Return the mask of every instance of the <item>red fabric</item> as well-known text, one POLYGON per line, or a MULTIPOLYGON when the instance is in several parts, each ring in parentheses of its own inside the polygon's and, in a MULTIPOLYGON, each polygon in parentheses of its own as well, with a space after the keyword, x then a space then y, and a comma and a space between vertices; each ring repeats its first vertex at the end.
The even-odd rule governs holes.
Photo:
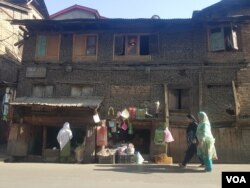
POLYGON ((107 127, 105 126, 98 126, 97 129, 97 136, 96 145, 99 146, 107 146, 107 127))

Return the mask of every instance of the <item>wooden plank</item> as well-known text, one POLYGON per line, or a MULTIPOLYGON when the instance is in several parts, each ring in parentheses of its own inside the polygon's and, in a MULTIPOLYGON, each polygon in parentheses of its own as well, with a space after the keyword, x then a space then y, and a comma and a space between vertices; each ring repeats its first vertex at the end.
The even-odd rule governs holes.
POLYGON ((24 116, 24 122, 27 124, 29 124, 37 126, 60 126, 67 121, 68 122, 73 125, 76 126, 83 127, 81 126, 86 126, 86 124, 90 125, 94 125, 94 122, 92 116, 90 117, 76 117, 58 116, 54 116, 52 117, 39 115, 35 116, 36 115, 32 115, 30 116, 24 116))
POLYGON ((164 84, 164 107, 165 115, 164 113, 165 119, 165 120, 169 125, 169 110, 168 95, 168 88, 167 84, 164 84))
POLYGON ((50 35, 52 36, 48 36, 47 47, 47 59, 52 60, 58 60, 59 58, 60 42, 60 36, 58 35, 50 35))
POLYGON ((45 126, 43 126, 43 138, 42 143, 43 141, 42 150, 42 155, 44 156, 45 153, 44 152, 46 148, 47 132, 47 127, 45 126))
POLYGON ((235 88, 235 83, 236 82, 232 81, 233 94, 234 96, 235 108, 236 122, 238 121, 239 117, 239 112, 240 114, 239 109, 240 109, 238 100, 237 95, 236 86, 235 88))

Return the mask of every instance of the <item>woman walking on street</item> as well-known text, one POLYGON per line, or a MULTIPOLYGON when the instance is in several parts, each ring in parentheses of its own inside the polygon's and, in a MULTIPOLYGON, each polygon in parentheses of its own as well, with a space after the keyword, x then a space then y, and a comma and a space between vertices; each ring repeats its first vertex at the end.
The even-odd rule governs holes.
MULTIPOLYGON (((189 114, 187 116, 187 120, 189 124, 186 132, 187 136, 187 140, 188 148, 187 148, 183 162, 178 165, 181 167, 186 167, 187 163, 191 160, 193 156, 197 154, 197 147, 198 141, 196 135, 197 126, 198 126, 196 118, 193 115, 189 114)), ((201 166, 204 166, 203 161, 200 157, 199 159, 201 163, 201 166)))
POLYGON ((199 112, 198 116, 199 122, 197 129, 196 135, 198 139, 198 143, 197 154, 199 157, 203 159, 205 166, 205 171, 210 172, 212 171, 213 164, 212 159, 217 159, 216 151, 214 146, 215 140, 212 134, 211 130, 211 126, 208 118, 205 112, 199 112))
POLYGON ((71 146, 70 141, 72 138, 73 137, 72 132, 70 128, 70 124, 67 122, 65 122, 63 126, 63 128, 61 128, 57 136, 57 140, 60 146, 60 162, 69 162, 69 158, 71 153, 71 146))

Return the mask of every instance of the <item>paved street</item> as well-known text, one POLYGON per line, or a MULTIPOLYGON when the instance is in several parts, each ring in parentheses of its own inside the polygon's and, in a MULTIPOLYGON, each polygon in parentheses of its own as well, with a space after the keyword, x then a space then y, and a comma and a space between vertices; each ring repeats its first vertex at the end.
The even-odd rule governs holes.
POLYGON ((168 186, 170 188, 189 188, 193 187, 212 188, 217 188, 221 187, 221 171, 250 171, 250 164, 246 165, 215 165, 213 173, 208 173, 202 172, 202 169, 196 167, 198 165, 191 165, 186 169, 179 169, 176 164, 172 166, 158 165, 107 165, 93 164, 89 165, 81 164, 72 164, 28 163, 6 163, 0 162, 0 188, 79 188, 87 187, 90 188, 105 187, 126 188, 130 187, 137 188, 152 188, 168 186))

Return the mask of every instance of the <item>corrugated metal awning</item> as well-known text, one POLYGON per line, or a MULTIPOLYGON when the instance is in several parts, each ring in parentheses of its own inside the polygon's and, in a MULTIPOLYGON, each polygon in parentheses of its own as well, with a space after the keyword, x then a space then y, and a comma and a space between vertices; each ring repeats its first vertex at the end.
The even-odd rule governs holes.
POLYGON ((51 98, 47 98, 29 97, 18 97, 20 98, 16 98, 14 101, 10 103, 10 105, 17 106, 31 106, 35 105, 40 106, 62 107, 81 107, 98 108, 102 101, 103 101, 103 97, 89 97, 85 98, 81 97, 69 97, 51 98))

